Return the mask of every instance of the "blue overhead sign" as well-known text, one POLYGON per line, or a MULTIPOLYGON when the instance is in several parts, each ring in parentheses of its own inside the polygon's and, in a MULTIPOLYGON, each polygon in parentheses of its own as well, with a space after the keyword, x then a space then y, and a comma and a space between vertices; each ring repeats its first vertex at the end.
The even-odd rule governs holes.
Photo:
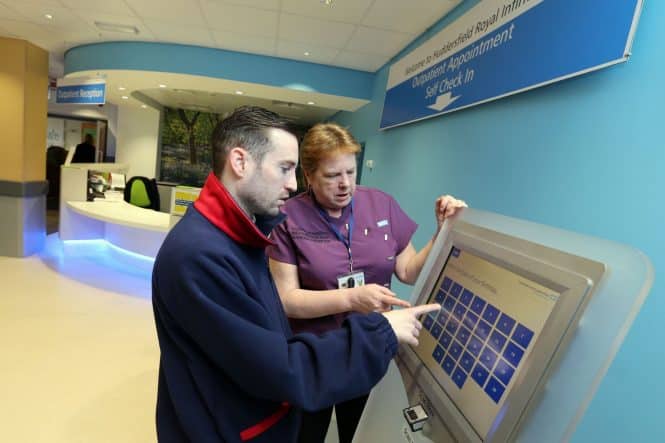
POLYGON ((59 79, 56 92, 56 103, 75 104, 105 104, 105 81, 102 79, 81 79, 73 78, 71 79, 59 79))
POLYGON ((558 81, 627 60, 643 0, 481 0, 477 5, 422 45, 392 65, 390 69, 380 128, 384 129, 444 114, 558 81))

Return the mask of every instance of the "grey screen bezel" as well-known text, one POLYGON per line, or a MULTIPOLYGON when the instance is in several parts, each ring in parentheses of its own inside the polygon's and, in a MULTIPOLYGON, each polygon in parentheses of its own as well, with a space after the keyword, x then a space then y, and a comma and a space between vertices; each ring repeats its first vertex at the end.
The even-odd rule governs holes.
POLYGON ((448 396, 412 348, 404 347, 400 352, 400 357, 424 392, 436 394, 427 396, 434 411, 457 440, 475 442, 498 442, 509 441, 515 438, 521 422, 533 406, 550 370, 565 347, 589 298, 593 284, 599 280, 605 270, 604 264, 459 221, 443 243, 436 241, 423 271, 427 277, 418 282, 414 292, 413 304, 422 304, 428 301, 443 272, 453 246, 473 253, 491 262, 557 291, 561 294, 522 368, 509 395, 510 400, 505 402, 493 424, 485 440, 478 434, 448 396))

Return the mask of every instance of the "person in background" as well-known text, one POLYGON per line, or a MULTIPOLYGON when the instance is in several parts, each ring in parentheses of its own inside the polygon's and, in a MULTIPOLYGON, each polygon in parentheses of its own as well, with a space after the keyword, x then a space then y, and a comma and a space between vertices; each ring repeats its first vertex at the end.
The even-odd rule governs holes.
POLYGON ((292 333, 268 266, 265 248, 273 243, 268 237, 273 227, 285 219, 279 209, 296 186, 295 170, 298 159, 298 144, 285 119, 260 107, 241 107, 217 125, 212 136, 213 166, 198 199, 168 234, 155 260, 152 281, 152 298, 157 334, 161 350, 156 413, 157 431, 159 442, 296 442, 303 409, 318 410, 358 396, 367 391, 382 378, 400 343, 416 345, 421 325, 416 317, 441 308, 437 303, 382 313, 349 316, 339 329, 320 336, 292 333))
POLYGON ((85 134, 84 141, 76 146, 74 154, 71 161, 73 163, 94 163, 96 160, 96 148, 94 144, 94 140, 91 134, 85 134))
MULTIPOLYGON (((378 190, 356 185, 356 155, 360 150, 360 145, 347 130, 335 124, 316 124, 305 134, 301 147, 301 165, 310 189, 286 201, 283 210, 288 219, 273 231, 274 245, 267 249, 271 271, 294 332, 308 332, 324 334, 340 327, 351 312, 369 313, 403 305, 390 288, 393 273, 400 281, 410 284, 415 282, 431 249, 434 237, 418 253, 410 241, 417 227, 390 195, 378 190)), ((356 398, 334 405, 340 443, 351 442, 367 398, 367 390, 356 398)), ((313 413, 306 413, 298 440, 303 443, 324 442, 333 409, 329 407, 313 413)), ((437 225, 436 236, 445 219, 454 215, 467 204, 448 195, 435 199, 434 209, 437 225)))

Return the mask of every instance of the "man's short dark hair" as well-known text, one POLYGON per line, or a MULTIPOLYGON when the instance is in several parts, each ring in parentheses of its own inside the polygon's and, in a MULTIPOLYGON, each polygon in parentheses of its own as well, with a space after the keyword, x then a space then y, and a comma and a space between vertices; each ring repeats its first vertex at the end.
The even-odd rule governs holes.
POLYGON ((234 110, 232 114, 217 124, 213 132, 211 142, 213 157, 213 170, 216 176, 221 175, 228 152, 234 147, 241 147, 247 150, 255 161, 260 163, 265 155, 270 149, 268 134, 267 130, 271 128, 280 129, 292 133, 291 127, 288 120, 275 113, 263 108, 252 106, 243 106, 234 110))

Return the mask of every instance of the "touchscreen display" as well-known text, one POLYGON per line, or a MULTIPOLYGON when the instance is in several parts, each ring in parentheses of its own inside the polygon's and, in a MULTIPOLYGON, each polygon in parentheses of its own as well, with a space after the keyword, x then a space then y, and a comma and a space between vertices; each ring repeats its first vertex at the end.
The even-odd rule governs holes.
POLYGON ((471 252, 454 246, 427 301, 440 303, 443 309, 422 317, 423 329, 420 335, 420 345, 414 350, 442 388, 478 434, 481 439, 485 439, 521 371, 560 295, 555 291, 471 252))

